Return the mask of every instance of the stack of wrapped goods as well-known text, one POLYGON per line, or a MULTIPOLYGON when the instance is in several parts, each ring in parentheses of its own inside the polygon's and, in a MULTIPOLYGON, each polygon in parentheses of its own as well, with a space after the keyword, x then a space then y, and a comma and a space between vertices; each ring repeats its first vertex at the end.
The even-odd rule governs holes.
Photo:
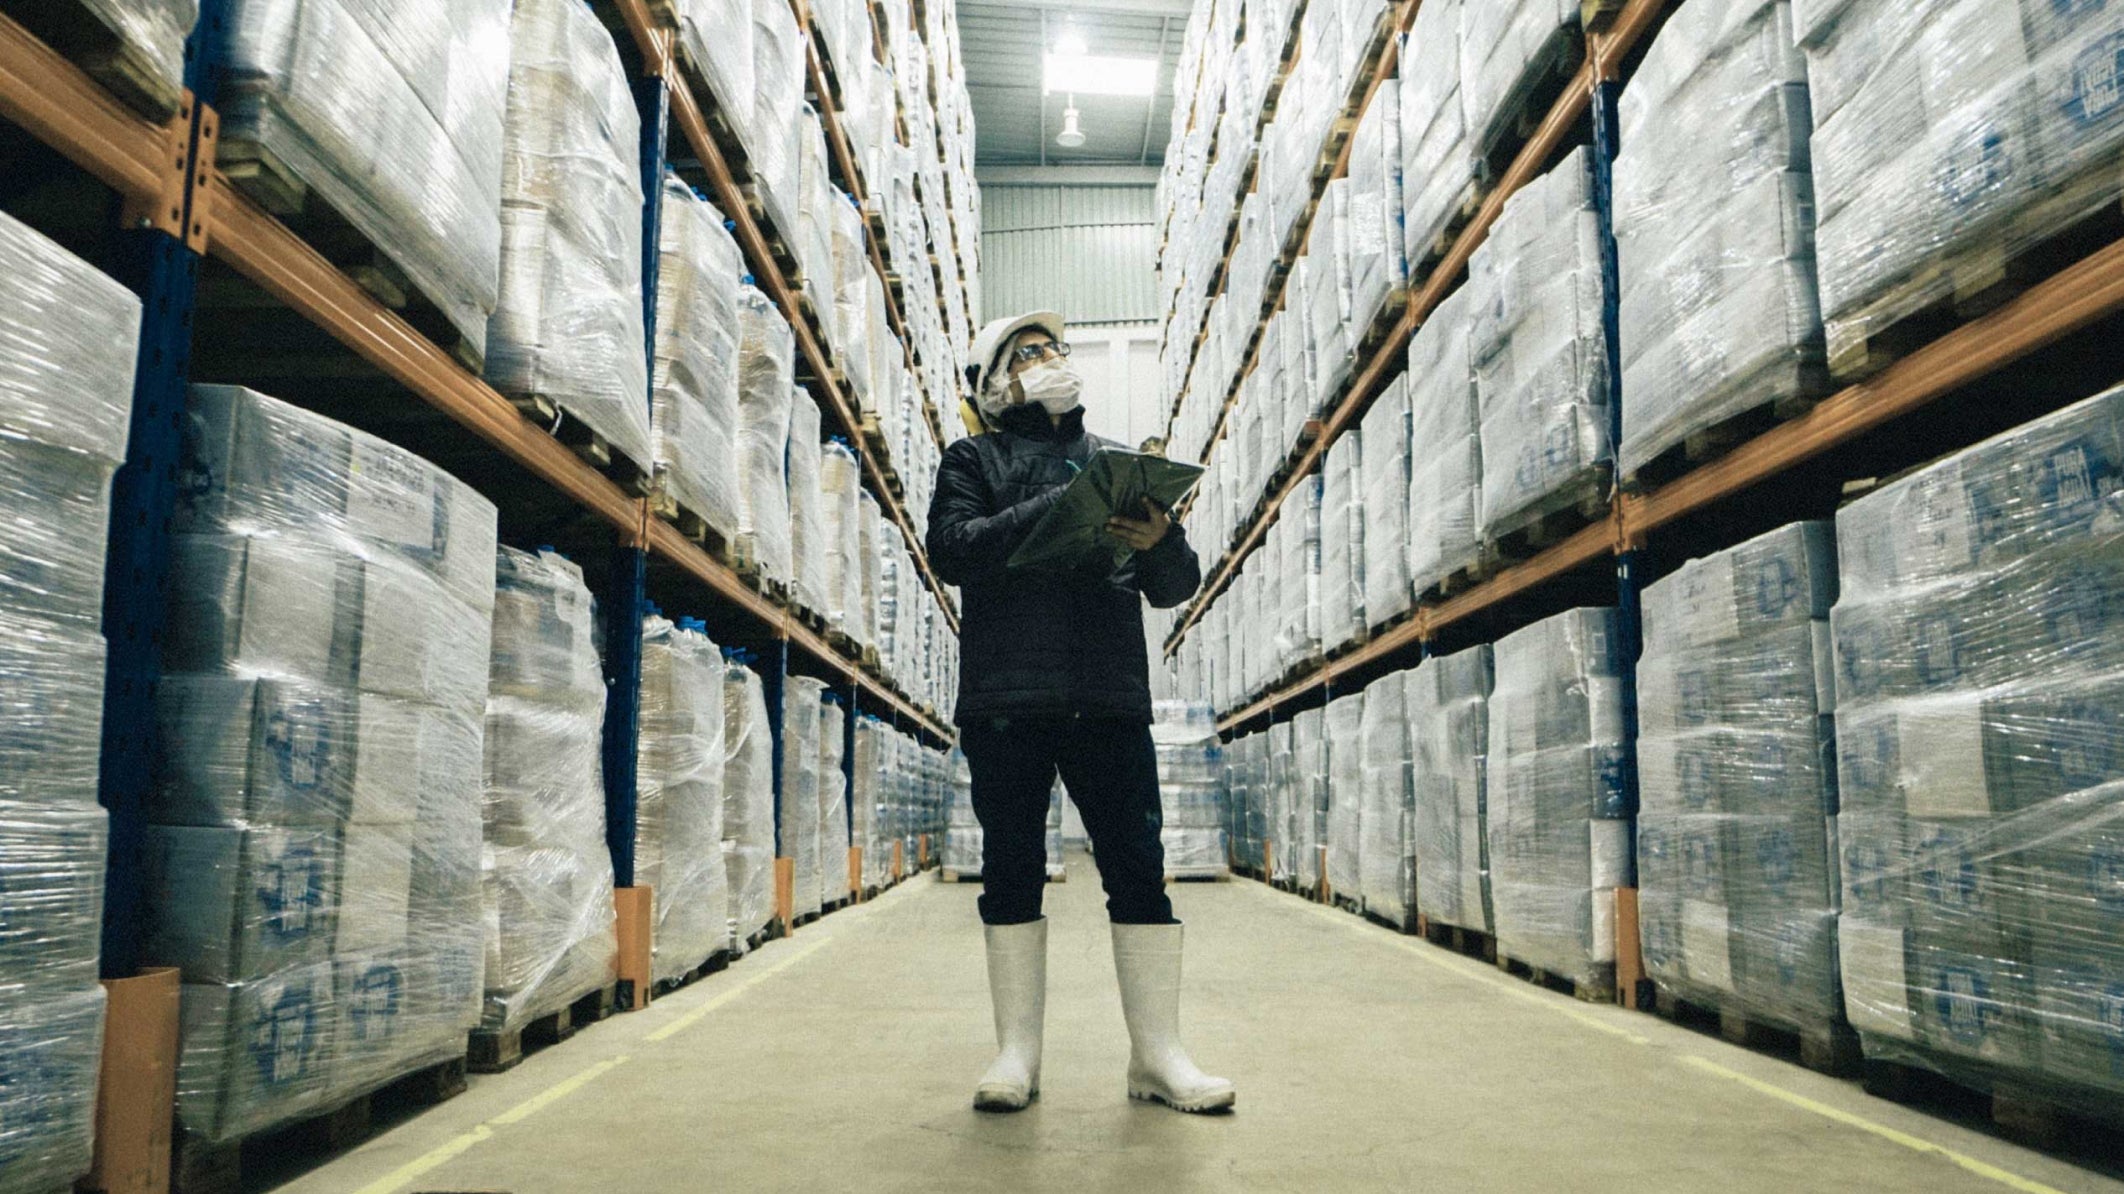
POLYGON ((1400 143, 1399 82, 1391 78, 1381 80, 1357 126, 1350 144, 1348 211, 1348 249, 1351 265, 1353 333, 1361 337, 1389 308, 1389 299, 1407 282, 1404 256, 1402 155, 1400 143))
POLYGON ((1480 517, 1483 461, 1479 437, 1480 409, 1470 355, 1470 289, 1463 287, 1443 301, 1417 330, 1411 342, 1405 381, 1412 418, 1408 553, 1411 592, 1418 595, 1431 593, 1455 575, 1478 565, 1483 554, 1480 517))
POLYGON ((1563 76, 1559 66, 1574 59, 1581 41, 1580 5, 1573 0, 1475 0, 1461 5, 1459 76, 1469 140, 1485 156, 1509 137, 1529 105, 1545 98, 1535 94, 1546 82, 1563 76))
POLYGON ((1361 730, 1361 800, 1358 829, 1358 887, 1352 891, 1366 914, 1405 928, 1414 914, 1415 900, 1411 821, 1413 814, 1411 776, 1412 755, 1406 689, 1417 681, 1413 671, 1384 676, 1365 689, 1361 730))
POLYGON ((1327 871, 1325 877, 1333 896, 1354 906, 1361 896, 1360 841, 1363 831, 1365 757, 1364 736, 1366 692, 1359 692, 1335 698, 1325 708, 1323 723, 1327 769, 1323 808, 1327 871))
POLYGON ((802 920, 821 911, 821 880, 820 717, 818 712, 825 689, 824 683, 812 677, 786 676, 780 715, 781 778, 779 806, 780 856, 792 861, 793 879, 792 915, 802 920))
POLYGON ((2116 513, 2124 452, 2124 390, 2112 390, 1905 477, 1839 511, 1837 522, 1841 594, 1834 612, 1842 899, 1838 933, 1846 1009, 1868 1057, 1933 1067, 1977 1089, 2014 1089, 2111 1117, 2124 1093, 2117 1059, 2124 1054, 2124 916, 2119 916, 2117 860, 2124 845, 2124 787, 2115 779, 2124 654, 2114 598, 2124 537, 2116 513))
POLYGON ((798 388, 791 395, 786 447, 784 452, 790 525, 789 536, 792 563, 791 596, 798 608, 822 620, 827 606, 828 559, 832 548, 826 539, 820 476, 822 464, 822 412, 806 390, 798 388))
POLYGON ((851 196, 835 191, 832 197, 829 232, 831 241, 832 277, 832 304, 829 325, 846 372, 852 401, 859 409, 874 410, 875 396, 872 379, 883 371, 874 358, 882 351, 889 336, 883 311, 870 305, 870 297, 880 286, 865 249, 866 233, 862 217, 851 196))
POLYGON ((1324 878, 1322 848, 1326 843, 1325 817, 1328 805, 1329 761, 1325 710, 1316 708, 1301 712, 1291 723, 1291 767, 1288 777, 1291 822, 1289 860, 1293 878, 1302 889, 1314 890, 1324 878))
POLYGON ((727 664, 699 621, 685 617, 676 624, 655 615, 644 620, 637 778, 635 882, 651 889, 654 902, 652 976, 658 982, 676 980, 730 945, 731 900, 724 854, 725 689, 727 664))
POLYGON ((507 0, 474 0, 444 5, 412 0, 235 0, 201 30, 209 60, 221 64, 219 165, 231 180, 276 214, 292 214, 317 201, 345 220, 400 276, 380 279, 405 307, 409 288, 441 316, 434 326, 407 310, 435 338, 459 341, 463 357, 480 359, 499 295, 504 117, 508 102, 511 5, 507 0))
POLYGON ((1058 776, 1051 787, 1045 834, 1045 869, 1047 878, 1051 881, 1061 879, 1066 875, 1063 850, 1063 803, 1067 795, 1065 786, 1058 776))
POLYGON ((848 806, 849 786, 846 764, 846 712, 838 701, 839 693, 828 691, 819 708, 819 763, 818 786, 820 815, 819 896, 823 906, 833 904, 849 894, 848 848, 851 844, 848 806))
POLYGON ((1615 231, 1620 261, 1624 436, 1617 452, 1625 477, 1692 436, 1743 413, 1812 397, 1824 388, 1820 316, 1815 282, 1806 67, 1793 42, 1788 0, 1713 0, 1683 7, 1663 29, 1620 100, 1622 152, 1615 163, 1615 231))
POLYGON ((1363 418, 1356 438, 1361 444, 1359 503, 1363 523, 1361 572, 1364 619, 1368 626, 1382 626, 1409 612, 1413 600, 1409 575, 1412 480, 1411 416, 1408 379, 1398 376, 1376 399, 1363 418))
POLYGON ((70 60, 83 65, 122 100, 145 115, 164 120, 177 111, 182 99, 187 40, 199 15, 199 0, 76 0, 71 4, 34 4, 10 10, 10 17, 19 21, 32 34, 70 60))
POLYGON ((768 926, 774 915, 774 880, 775 838, 774 745, 762 678, 752 668, 734 659, 728 668, 724 688, 725 744, 723 834, 722 855, 726 865, 731 914, 731 949, 741 951, 768 926))
POLYGON ((1296 850, 1294 841, 1303 789, 1297 777, 1296 729, 1297 721, 1272 724, 1268 732, 1266 791, 1263 802, 1265 811, 1264 852, 1271 865, 1271 881, 1296 882, 1296 850))
POLYGON ((1356 347, 1354 338, 1347 211, 1348 179, 1332 180, 1324 189, 1307 239, 1305 260, 1312 263, 1303 277, 1304 308, 1308 315, 1311 356, 1309 415, 1326 413, 1340 397, 1354 370, 1356 347))
POLYGON ((807 104, 801 109, 798 130, 798 156, 797 227, 791 229, 799 279, 807 296, 829 334, 825 347, 835 349, 837 357, 846 360, 851 348, 830 334, 838 326, 835 318, 838 287, 833 228, 836 208, 843 204, 828 177, 828 154, 823 127, 815 111, 807 104))
POLYGON ((480 767, 487 647, 494 610, 495 507, 412 454, 257 393, 229 387, 195 387, 189 400, 156 735, 162 769, 148 807, 146 960, 184 973, 178 1119, 191 1137, 222 1143, 327 1110, 414 1070, 461 1056, 478 1015, 480 980, 480 767))
POLYGON ((1836 976, 1835 917, 1837 882, 1830 830, 1837 808, 1831 759, 1833 702, 1824 699, 1833 684, 1827 620, 1837 584, 1833 528, 1826 522, 1797 523, 1701 560, 1648 588, 1643 595, 1644 652, 1638 667, 1640 812, 1637 829, 1641 932, 1647 975, 1680 998, 1790 1029, 1825 1045, 1842 1012, 1836 976))
POLYGON ((1334 441, 1325 455, 1322 487, 1320 549, 1320 644, 1330 652, 1363 638, 1369 625, 1365 607, 1366 510, 1363 501, 1363 447, 1361 431, 1352 428, 1334 441))
POLYGON ((1469 215, 1477 189, 1478 164, 1468 135, 1459 58, 1463 0, 1428 0, 1419 8, 1405 44, 1399 95, 1400 139, 1404 188, 1403 227, 1406 265, 1412 281, 1421 279, 1427 267, 1445 254, 1442 242, 1469 215))
POLYGON ((1587 508, 1606 500, 1609 460, 1609 378, 1604 327, 1599 217, 1592 202, 1591 151, 1581 146, 1546 175, 1511 195, 1489 236, 1473 255, 1467 287, 1473 324, 1472 353, 1481 417, 1481 511, 1485 537, 1494 540, 1560 509, 1587 508))
POLYGON ((786 455, 793 415, 795 338, 786 320, 766 296, 748 282, 739 290, 738 414, 737 471, 740 522, 735 551, 741 569, 754 571, 770 581, 786 585, 793 575, 786 455))
POLYGON ((741 146, 751 145, 755 96, 754 28, 747 8, 739 5, 739 19, 732 19, 726 5, 714 0, 673 0, 678 23, 678 50, 688 79, 741 146))
POLYGON ((618 950, 612 892, 614 878, 607 841, 601 754, 605 690, 594 638, 592 601, 579 566, 548 550, 530 553, 504 547, 497 556, 491 687, 487 708, 484 877, 487 954, 484 1033, 509 1034, 530 1020, 554 1013, 613 982, 618 950))
POLYGON ((1879 360, 1868 341, 1899 322, 1959 293, 1972 264, 1995 272, 2116 200, 2121 187, 2117 165, 2124 146, 2124 110, 2114 92, 2116 40, 2124 30, 2124 17, 2114 5, 2004 0, 1853 1, 1795 6, 1812 98, 1821 296, 1831 368, 1839 374, 1866 370, 1879 360))
POLYGON ((773 229, 794 244, 799 228, 799 215, 806 38, 796 22, 794 10, 785 0, 750 0, 755 88, 752 96, 751 136, 746 145, 753 177, 748 196, 764 210, 773 229))
POLYGON ((1615 889, 1632 885, 1631 818, 1635 811, 1624 725, 1624 670, 1614 609, 1588 608, 1565 612, 1505 637, 1494 648, 1495 685, 1490 699, 1486 829, 1499 956, 1570 980, 1586 991, 1613 987, 1615 957, 1615 889))
POLYGON ((725 543, 735 538, 740 524, 740 497, 736 469, 739 415, 737 362, 740 331, 737 300, 744 261, 721 213, 674 176, 667 176, 663 186, 653 399, 653 447, 658 493, 669 506, 699 519, 725 543))
POLYGON ((88 1168, 104 999, 98 980, 107 819, 98 802, 105 645, 100 633, 111 476, 125 455, 141 318, 139 299, 54 243, 6 216, 0 218, 0 454, 0 515, 10 532, 0 544, 0 675, 10 696, 0 716, 0 1170, 24 1189, 62 1189, 88 1168))
POLYGON ((1494 931, 1486 833, 1489 702, 1493 680, 1493 649, 1485 644, 1453 655, 1426 659, 1414 672, 1405 696, 1413 759, 1413 835, 1418 906, 1430 922, 1488 934, 1494 931))
MULTIPOLYGON (((1262 833, 1255 803, 1263 794, 1258 790, 1257 765, 1259 755, 1266 742, 1266 736, 1258 733, 1236 739, 1224 747, 1224 812, 1223 829, 1228 860, 1241 867, 1254 866, 1262 857, 1262 833)), ((1214 734, 1214 711, 1207 713, 1214 734)), ((1168 845, 1169 862, 1173 851, 1168 845)))
POLYGON ((882 772, 893 765, 889 740, 893 731, 872 714, 858 714, 853 731, 850 773, 850 833, 853 845, 862 849, 860 881, 865 891, 884 887, 891 878, 890 846, 883 836, 882 804, 886 796, 882 772))
POLYGON ((819 481, 820 504, 823 521, 821 548, 824 559, 825 605, 822 612, 828 627, 861 644, 870 641, 869 614, 862 586, 861 528, 863 512, 860 464, 846 442, 838 438, 822 448, 819 481))
POLYGON ((972 808, 970 769, 963 753, 954 747, 950 755, 951 776, 947 827, 943 845, 942 867, 960 876, 975 877, 981 875, 984 843, 983 830, 972 808))
POLYGON ((535 401, 542 419, 550 407, 581 423, 646 476, 652 472, 642 301, 642 185, 639 119, 613 39, 588 6, 568 0, 518 0, 514 7, 501 192, 501 288, 488 335, 487 380, 506 396, 535 401))
POLYGON ((1219 745, 1213 713, 1207 704, 1168 700, 1156 702, 1152 735, 1157 756, 1163 815, 1161 836, 1167 876, 1179 878, 1221 878, 1228 874, 1225 828, 1227 821, 1225 781, 1227 755, 1219 745))

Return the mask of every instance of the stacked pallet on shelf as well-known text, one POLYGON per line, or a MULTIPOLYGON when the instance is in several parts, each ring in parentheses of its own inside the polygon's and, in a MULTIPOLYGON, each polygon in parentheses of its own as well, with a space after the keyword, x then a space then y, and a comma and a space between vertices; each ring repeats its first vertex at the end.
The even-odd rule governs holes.
POLYGON ((726 662, 697 619, 669 620, 653 615, 644 624, 641 723, 637 774, 636 883, 652 889, 652 976, 658 984, 674 981, 731 948, 732 916, 730 869, 725 857, 726 662))
POLYGON ((819 711, 825 689, 823 682, 807 677, 786 678, 778 739, 781 747, 781 798, 779 802, 779 857, 792 863, 793 898, 788 912, 798 922, 820 913, 823 827, 821 823, 821 719, 819 711))
POLYGON ((838 701, 839 693, 829 691, 819 709, 819 785, 818 790, 820 837, 818 898, 822 906, 829 909, 850 895, 847 850, 852 843, 848 806, 850 784, 846 769, 846 713, 838 701))
POLYGON ((757 671, 735 658, 727 669, 724 690, 725 732, 723 846, 731 908, 730 938, 733 952, 741 952, 764 933, 775 916, 776 801, 773 740, 764 684, 757 671))
POLYGON ((658 512, 684 527, 697 520, 701 537, 715 536, 727 554, 739 531, 739 479, 726 464, 737 456, 739 409, 737 364, 740 335, 738 289, 744 270, 740 249, 726 228, 723 214, 672 174, 663 183, 652 419, 658 512))
POLYGON ((1411 843, 1417 882, 1416 905, 1429 927, 1454 928, 1489 935, 1496 931, 1486 834, 1488 813, 1489 701, 1494 685, 1494 652, 1483 644, 1449 656, 1427 659, 1412 672, 1406 692, 1413 775, 1411 843))
POLYGON ((1229 874, 1226 829, 1228 821, 1227 766, 1223 751, 1217 742, 1213 712, 1206 703, 1162 700, 1156 704, 1152 735, 1157 755, 1163 814, 1161 833, 1166 875, 1183 879, 1221 878, 1229 874))

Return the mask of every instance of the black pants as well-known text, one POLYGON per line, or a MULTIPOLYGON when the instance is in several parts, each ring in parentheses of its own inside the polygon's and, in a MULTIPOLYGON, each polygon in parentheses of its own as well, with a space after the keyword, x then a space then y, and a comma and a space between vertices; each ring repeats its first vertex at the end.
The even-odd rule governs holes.
POLYGON ((980 720, 963 728, 960 742, 971 772, 971 802, 984 834, 982 920, 991 925, 1023 924, 1040 919, 1045 883, 1045 840, 1049 795, 1058 772, 1083 819, 1092 843, 1111 922, 1126 924, 1173 924, 1164 884, 1161 807, 1155 749, 1147 726, 1123 721, 1072 720, 980 720))

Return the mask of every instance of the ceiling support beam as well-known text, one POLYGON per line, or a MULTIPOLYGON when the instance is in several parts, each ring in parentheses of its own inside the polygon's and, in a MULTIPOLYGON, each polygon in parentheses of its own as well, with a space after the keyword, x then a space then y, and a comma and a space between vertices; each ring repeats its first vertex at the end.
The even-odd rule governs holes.
MULTIPOLYGON (((1043 167, 1047 165, 1046 107, 1047 95, 1043 87, 1037 101, 1039 105, 1039 143, 1040 163, 1043 167)), ((1040 20, 1040 39, 1039 56, 1033 64, 1044 72, 1044 58, 1048 45, 1048 9, 1042 6, 1039 10, 1040 20)))
POLYGON ((1141 151, 1139 155, 1139 164, 1148 165, 1148 154, 1157 104, 1162 86, 1165 67, 1166 49, 1171 17, 1161 18, 1157 58, 1158 68, 1151 94, 1146 99, 1146 109, 1141 151))

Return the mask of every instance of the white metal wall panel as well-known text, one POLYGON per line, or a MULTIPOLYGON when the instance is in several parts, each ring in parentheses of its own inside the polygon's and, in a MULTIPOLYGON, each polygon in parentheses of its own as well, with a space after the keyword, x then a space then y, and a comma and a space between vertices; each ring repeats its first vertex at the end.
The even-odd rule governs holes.
POLYGON ((1151 187, 1081 186, 988 186, 983 187, 982 283, 984 319, 1042 307, 1058 310, 1075 325, 1085 326, 1145 323, 1157 321, 1154 203, 1151 187))

